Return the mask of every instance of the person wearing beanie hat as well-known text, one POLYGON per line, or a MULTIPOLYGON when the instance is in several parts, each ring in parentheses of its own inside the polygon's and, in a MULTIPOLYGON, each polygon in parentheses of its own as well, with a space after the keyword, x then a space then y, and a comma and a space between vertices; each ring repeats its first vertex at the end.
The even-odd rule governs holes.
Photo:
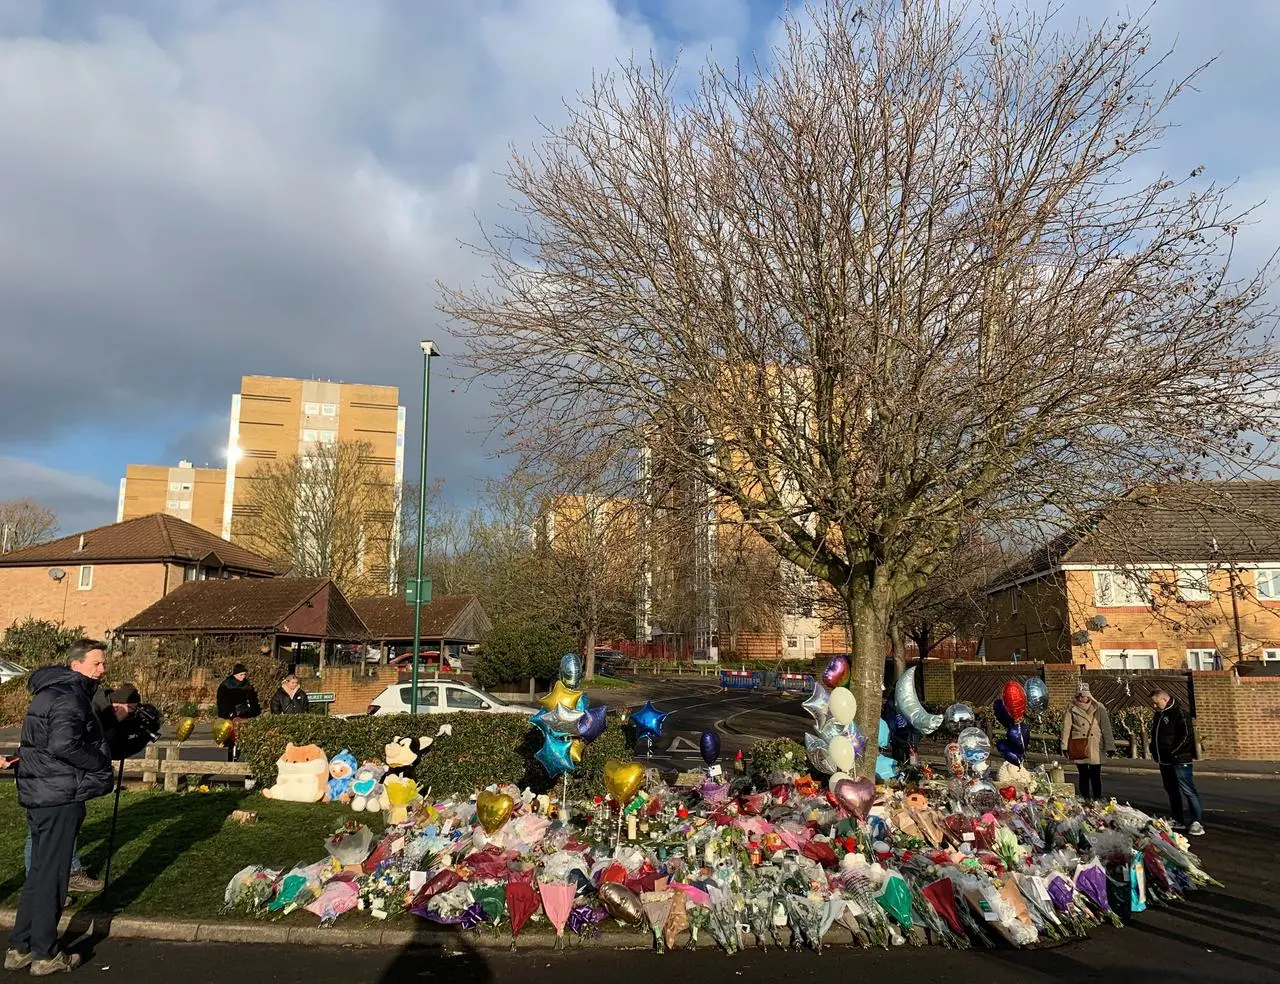
POLYGON ((1082 680, 1077 685, 1075 698, 1065 714, 1061 734, 1061 751, 1077 767, 1079 775, 1079 795, 1082 800, 1101 800, 1101 764, 1104 755, 1114 754, 1115 746, 1109 714, 1106 708, 1093 698, 1088 684, 1082 680))
MULTIPOLYGON (((216 704, 218 717, 234 722, 259 716, 261 711, 258 695, 248 679, 247 668, 243 663, 237 661, 226 679, 219 685, 216 696, 216 704)), ((235 760, 235 748, 234 743, 229 746, 229 760, 235 760)))

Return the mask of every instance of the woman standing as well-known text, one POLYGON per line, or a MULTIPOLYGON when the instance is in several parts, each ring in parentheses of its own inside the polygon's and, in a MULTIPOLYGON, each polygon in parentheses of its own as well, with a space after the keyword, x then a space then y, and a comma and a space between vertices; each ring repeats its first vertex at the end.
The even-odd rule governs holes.
POLYGON ((1098 800, 1102 798, 1101 783, 1101 765, 1103 756, 1114 753, 1115 747, 1109 713, 1103 705, 1093 699, 1088 684, 1082 681, 1078 685, 1076 695, 1064 718, 1061 736, 1061 751, 1079 770, 1079 795, 1082 800, 1098 800))

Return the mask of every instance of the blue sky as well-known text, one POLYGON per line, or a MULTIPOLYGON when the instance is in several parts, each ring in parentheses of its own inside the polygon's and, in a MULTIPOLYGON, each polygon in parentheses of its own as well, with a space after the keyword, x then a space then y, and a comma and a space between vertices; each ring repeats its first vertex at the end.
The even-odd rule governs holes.
MULTIPOLYGON (((507 194, 499 175, 512 145, 527 148, 577 88, 633 52, 683 53, 687 63, 749 54, 774 31, 780 4, 755 0, 100 0, 28 0, 0 5, 0 307, 0 499, 32 494, 59 509, 67 532, 114 518, 116 483, 128 463, 220 462, 230 398, 244 372, 399 384, 412 422, 418 415, 417 339, 434 336, 448 356, 451 336, 436 314, 434 281, 468 281, 482 271, 458 241, 499 216, 507 194)), ((1276 198, 1280 3, 1242 0, 1218 5, 1166 0, 1150 16, 1158 46, 1178 45, 1168 75, 1218 55, 1221 59, 1173 111, 1179 123, 1152 164, 1180 174, 1201 163, 1219 180, 1239 180, 1236 203, 1276 198)), ((502 470, 483 441, 488 407, 482 387, 466 388, 440 377, 433 389, 432 474, 445 476, 447 497, 465 504, 483 477, 502 470)), ((1241 238, 1246 259, 1257 259, 1280 241, 1280 215, 1268 204, 1241 238)), ((1064 4, 1072 18, 1111 16, 1120 5, 1077 0, 1064 4)))

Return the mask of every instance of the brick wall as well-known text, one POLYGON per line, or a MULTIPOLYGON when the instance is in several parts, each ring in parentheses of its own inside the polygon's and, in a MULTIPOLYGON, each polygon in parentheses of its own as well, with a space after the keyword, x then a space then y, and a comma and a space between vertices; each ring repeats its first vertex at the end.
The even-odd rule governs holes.
POLYGON ((1233 758, 1255 760, 1280 760, 1280 677, 1238 677, 1229 671, 1216 672, 1198 672, 1194 674, 1197 713, 1196 728, 1206 758, 1233 758))
POLYGON ((68 626, 82 626, 89 636, 102 637, 156 601, 182 582, 182 571, 161 563, 144 564, 92 564, 92 579, 90 588, 80 589, 80 566, 61 564, 66 576, 59 582, 50 579, 48 572, 52 565, 26 568, 0 568, 0 633, 15 621, 31 618, 51 621, 68 626))
POLYGON ((369 704, 388 686, 396 682, 397 676, 396 670, 386 667, 372 667, 366 670, 359 667, 342 666, 326 668, 322 676, 308 676, 303 680, 303 669, 299 667, 299 675, 304 689, 310 692, 330 692, 335 694, 335 698, 329 709, 332 715, 365 713, 369 704))

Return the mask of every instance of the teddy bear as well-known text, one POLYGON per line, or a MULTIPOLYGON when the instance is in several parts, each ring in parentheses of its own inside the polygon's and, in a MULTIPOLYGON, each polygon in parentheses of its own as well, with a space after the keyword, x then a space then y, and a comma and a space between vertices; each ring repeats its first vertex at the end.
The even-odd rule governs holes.
POLYGON ((329 760, 329 780, 326 786, 324 797, 324 802, 349 802, 353 796, 352 783, 359 764, 348 749, 344 749, 329 760))
POLYGON ((366 762, 353 775, 351 808, 357 812, 377 812, 391 807, 382 781, 387 771, 385 766, 377 762, 366 762))

